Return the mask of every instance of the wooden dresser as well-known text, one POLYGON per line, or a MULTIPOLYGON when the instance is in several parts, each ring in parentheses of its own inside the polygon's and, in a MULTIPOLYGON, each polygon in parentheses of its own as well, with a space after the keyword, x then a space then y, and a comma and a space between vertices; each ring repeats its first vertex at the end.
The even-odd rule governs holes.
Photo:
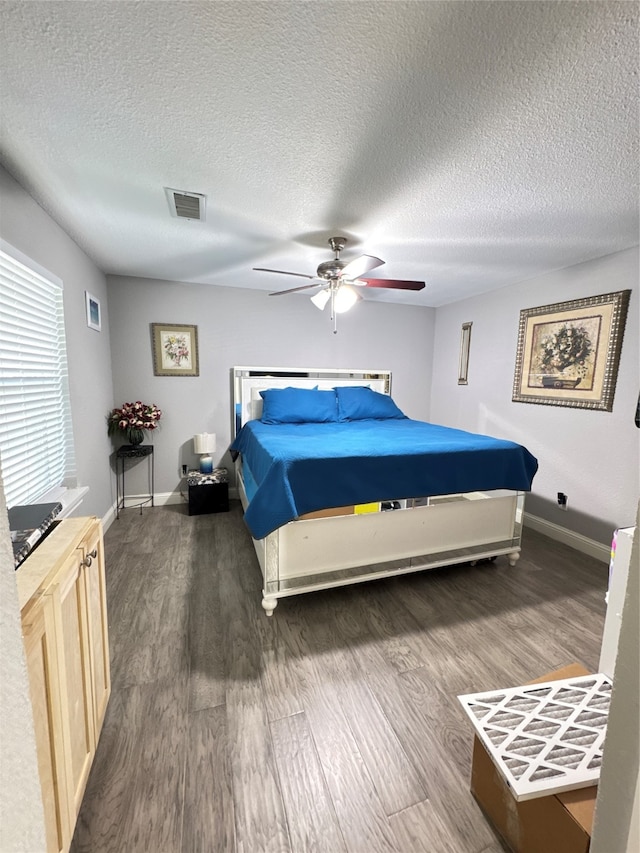
POLYGON ((63 519, 17 570, 16 576, 34 720, 38 762, 45 816, 47 851, 68 851, 105 714, 110 691, 110 678, 103 539, 101 521, 94 517, 63 519))

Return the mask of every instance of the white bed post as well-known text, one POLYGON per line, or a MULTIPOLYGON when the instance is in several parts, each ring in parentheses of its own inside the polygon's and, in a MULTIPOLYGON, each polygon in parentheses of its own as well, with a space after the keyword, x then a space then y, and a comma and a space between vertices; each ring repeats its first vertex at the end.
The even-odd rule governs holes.
POLYGON ((263 591, 263 598, 261 604, 267 616, 272 616, 274 610, 278 602, 277 598, 265 595, 264 590, 263 591))
POLYGON ((280 571, 279 565, 280 559, 280 553, 279 530, 275 530, 262 540, 264 547, 264 563, 262 567, 264 584, 263 591, 262 607, 265 611, 267 616, 271 616, 278 602, 277 595, 273 594, 279 589, 280 571))

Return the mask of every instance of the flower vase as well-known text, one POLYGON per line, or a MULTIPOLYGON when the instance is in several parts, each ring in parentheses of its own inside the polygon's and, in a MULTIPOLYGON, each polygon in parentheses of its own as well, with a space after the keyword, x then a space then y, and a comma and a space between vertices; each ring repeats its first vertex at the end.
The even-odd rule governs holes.
POLYGON ((137 429, 128 429, 127 432, 127 439, 129 444, 135 446, 139 445, 143 442, 144 438, 144 431, 137 429))

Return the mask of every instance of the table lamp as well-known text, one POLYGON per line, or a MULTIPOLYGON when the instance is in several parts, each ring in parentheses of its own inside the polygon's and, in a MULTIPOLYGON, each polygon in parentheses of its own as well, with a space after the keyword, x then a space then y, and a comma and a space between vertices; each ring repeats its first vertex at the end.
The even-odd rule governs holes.
POLYGON ((213 460, 211 455, 216 449, 216 434, 200 433, 194 435, 193 439, 194 443, 194 449, 195 453, 200 454, 200 458, 199 469, 202 474, 210 474, 213 470, 213 460))

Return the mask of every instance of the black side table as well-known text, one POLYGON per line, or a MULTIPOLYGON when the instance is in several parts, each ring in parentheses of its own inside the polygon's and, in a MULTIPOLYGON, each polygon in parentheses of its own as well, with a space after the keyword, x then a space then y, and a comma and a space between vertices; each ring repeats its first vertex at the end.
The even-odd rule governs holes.
POLYGON ((125 488, 125 463, 127 459, 147 458, 150 493, 135 497, 140 498, 132 505, 139 507, 141 515, 143 506, 149 503, 154 507, 154 445, 123 445, 116 452, 116 477, 117 495, 116 518, 119 519, 120 510, 125 508, 126 495, 125 488))
POLYGON ((203 474, 198 471, 189 471, 187 480, 188 488, 188 515, 197 515, 229 511, 228 486, 228 471, 224 468, 216 468, 209 474, 203 474))

